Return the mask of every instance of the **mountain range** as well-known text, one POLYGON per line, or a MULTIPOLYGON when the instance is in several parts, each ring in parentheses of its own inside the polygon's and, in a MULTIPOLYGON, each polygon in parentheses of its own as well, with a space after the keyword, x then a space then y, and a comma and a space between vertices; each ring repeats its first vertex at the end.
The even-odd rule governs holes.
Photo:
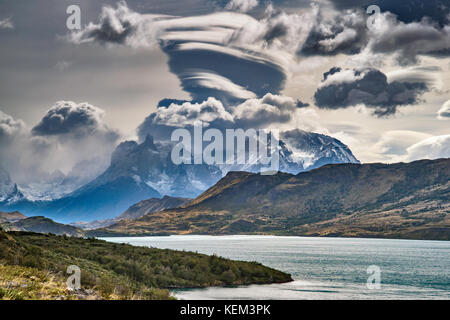
MULTIPOLYGON (((147 137, 141 144, 134 141, 127 141, 120 143, 112 155, 110 165, 103 173, 93 180, 70 193, 57 199, 49 200, 32 200, 24 196, 17 184, 13 183, 6 171, 0 175, 0 210, 10 211, 17 210, 22 212, 28 216, 44 216, 65 223, 77 221, 84 221, 88 222, 115 218, 135 203, 151 198, 159 198, 166 196, 188 198, 194 198, 212 186, 231 170, 243 170, 255 172, 259 170, 258 166, 247 165, 243 167, 204 164, 196 165, 175 165, 169 157, 173 146, 167 143, 155 142, 151 136, 147 137)), ((284 133, 280 142, 280 171, 295 173, 301 172, 330 163, 359 163, 347 146, 335 138, 320 134, 296 130, 284 133)))
POLYGON ((192 201, 178 208, 151 213, 134 220, 123 220, 107 228, 92 231, 91 235, 158 235, 181 234, 264 234, 315 236, 378 237, 450 240, 450 159, 439 159, 393 164, 334 164, 298 174, 279 173, 271 176, 245 172, 230 172, 216 184, 192 201))

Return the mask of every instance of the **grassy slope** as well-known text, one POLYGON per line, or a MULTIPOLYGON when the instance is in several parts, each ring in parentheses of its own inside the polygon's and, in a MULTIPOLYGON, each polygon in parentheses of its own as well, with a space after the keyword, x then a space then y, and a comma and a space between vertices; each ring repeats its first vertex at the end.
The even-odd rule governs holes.
POLYGON ((170 299, 168 289, 182 287, 199 287, 229 285, 275 283, 291 281, 291 277, 287 274, 265 267, 258 263, 239 262, 195 253, 130 246, 125 244, 116 244, 94 239, 85 239, 21 232, 11 232, 7 233, 0 231, 0 283, 0 298, 49 298, 78 299, 93 298, 116 299, 170 299), (68 276, 64 273, 69 265, 78 265, 81 270, 82 291, 75 293, 68 292, 64 285, 68 276))

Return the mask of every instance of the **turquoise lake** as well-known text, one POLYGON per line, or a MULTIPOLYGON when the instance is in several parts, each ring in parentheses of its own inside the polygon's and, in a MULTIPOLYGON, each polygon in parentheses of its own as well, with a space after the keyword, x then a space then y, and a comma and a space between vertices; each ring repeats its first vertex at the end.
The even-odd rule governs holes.
POLYGON ((450 242, 444 241, 397 240, 381 239, 328 238, 262 236, 190 236, 149 237, 127 237, 101 238, 108 241, 133 245, 169 249, 191 251, 207 254, 214 254, 236 260, 255 261, 291 274, 295 281, 283 284, 243 286, 228 288, 217 288, 177 290, 172 293, 179 299, 359 299, 450 299, 450 242), (379 269, 380 288, 369 289, 367 283, 369 276, 368 269, 371 265, 379 269))

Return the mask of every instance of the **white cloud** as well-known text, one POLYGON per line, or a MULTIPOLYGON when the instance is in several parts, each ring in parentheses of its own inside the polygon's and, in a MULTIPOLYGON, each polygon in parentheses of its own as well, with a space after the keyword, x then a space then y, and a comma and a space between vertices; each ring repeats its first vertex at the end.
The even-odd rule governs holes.
POLYGON ((67 37, 69 41, 79 44, 92 42, 96 41, 107 44, 111 43, 128 45, 132 47, 149 47, 157 44, 158 36, 160 30, 155 22, 158 20, 169 16, 157 15, 142 15, 129 9, 125 1, 119 1, 116 8, 108 6, 104 6, 99 17, 99 23, 97 24, 91 22, 83 29, 79 31, 70 33, 67 37))
POLYGON ((192 127, 201 121, 205 127, 216 128, 220 130, 231 128, 268 128, 275 125, 286 123, 292 120, 294 114, 303 103, 292 98, 280 95, 266 94, 265 97, 248 99, 242 103, 234 106, 227 109, 222 102, 212 97, 200 103, 187 102, 181 103, 173 103, 166 107, 159 107, 155 112, 148 116, 138 129, 139 138, 143 141, 148 134, 153 136, 157 140, 168 140, 173 129, 181 127, 192 127))
POLYGON ((381 138, 367 151, 372 154, 374 158, 380 158, 380 160, 389 162, 391 163, 405 161, 407 157, 407 148, 415 144, 431 137, 431 135, 426 134, 419 132, 407 130, 395 130, 391 131, 388 131, 382 134, 381 138))
POLYGON ((11 18, 7 18, 3 20, 0 20, 0 29, 14 29, 14 25, 11 18))
POLYGON ((25 127, 25 125, 23 121, 19 119, 19 120, 14 119, 13 117, 0 111, 0 142, 3 140, 8 140, 22 131, 25 127))
POLYGON ((438 113, 438 119, 443 120, 450 120, 450 100, 449 100, 445 102, 439 110, 438 113))
POLYGON ((250 99, 239 105, 233 109, 233 114, 239 127, 250 128, 248 127, 259 128, 272 125, 273 124, 289 122, 297 108, 299 101, 296 100, 290 97, 275 95, 269 93, 260 99, 250 99))
POLYGON ((227 4, 225 8, 225 9, 230 10, 241 12, 247 12, 253 9, 259 5, 258 0, 230 0, 227 4))
POLYGON ((40 122, 32 130, 28 129, 24 122, 7 115, 0 111, 0 158, 0 162, 11 174, 16 182, 27 184, 47 179, 54 171, 61 171, 67 174, 71 172, 73 168, 82 162, 86 164, 84 169, 85 173, 89 173, 90 178, 99 173, 98 170, 108 164, 111 153, 114 149, 120 137, 118 132, 109 128, 104 121, 104 111, 88 104, 77 104, 73 102, 59 102, 49 109, 40 122))
POLYGON ((408 155, 407 158, 410 162, 411 161, 422 159, 427 159, 450 158, 450 135, 443 135, 441 136, 435 136, 422 141, 411 146, 407 150, 408 155))
POLYGON ((230 113, 226 111, 222 103, 214 98, 210 98, 202 103, 192 103, 188 102, 181 104, 183 105, 172 104, 168 107, 164 107, 158 108, 154 121, 159 124, 163 123, 170 126, 179 127, 190 125, 195 125, 196 122, 201 121, 206 123, 210 123, 217 120, 234 121, 230 113))

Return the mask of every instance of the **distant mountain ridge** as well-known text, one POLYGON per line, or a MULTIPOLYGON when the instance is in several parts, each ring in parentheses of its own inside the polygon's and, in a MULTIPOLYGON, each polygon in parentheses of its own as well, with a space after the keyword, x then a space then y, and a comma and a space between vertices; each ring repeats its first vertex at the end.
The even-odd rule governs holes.
POLYGON ((85 232, 80 229, 75 227, 54 222, 50 219, 43 217, 36 216, 19 220, 14 222, 7 222, 0 225, 4 231, 25 231, 39 233, 61 235, 72 236, 77 237, 81 237, 85 236, 85 232))
MULTIPOLYGON (((259 171, 259 167, 250 165, 239 166, 220 166, 203 164, 197 165, 175 165, 171 159, 172 144, 154 142, 152 136, 148 136, 141 144, 134 141, 126 141, 120 144, 112 154, 110 165, 105 172, 90 182, 67 195, 53 201, 31 201, 27 199, 17 190, 14 201, 0 201, 0 210, 18 210, 29 216, 45 216, 60 222, 64 222, 104 220, 117 217, 132 205, 140 201, 151 198, 159 198, 165 195, 173 197, 194 198, 212 186, 224 176, 229 170, 246 170, 255 172, 259 171)), ((359 163, 348 147, 336 139, 324 135, 296 130, 286 133, 286 139, 290 141, 289 145, 280 139, 280 171, 295 173, 311 169, 326 163, 359 163)))
POLYGON ((13 212, 0 212, 0 223, 15 221, 16 221, 27 218, 24 215, 17 211, 13 212))
POLYGON ((146 215, 134 221, 122 221, 106 229, 94 231, 98 235, 217 234, 261 233, 266 234, 323 236, 380 237, 450 240, 450 159, 440 159, 393 164, 343 164, 327 165, 323 167, 294 175, 282 173, 272 176, 266 176, 244 172, 230 172, 215 185, 184 207, 146 215))

